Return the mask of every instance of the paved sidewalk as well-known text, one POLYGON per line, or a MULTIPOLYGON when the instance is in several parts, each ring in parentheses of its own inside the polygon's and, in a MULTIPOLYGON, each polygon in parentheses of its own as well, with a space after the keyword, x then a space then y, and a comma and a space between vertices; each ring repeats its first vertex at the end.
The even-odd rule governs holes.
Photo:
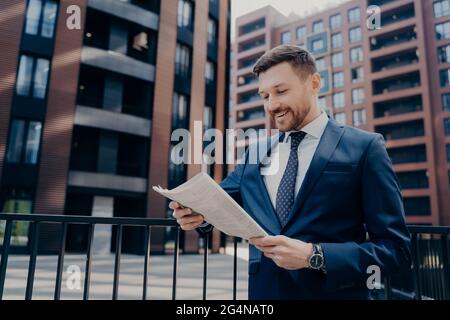
MULTIPOLYGON (((225 254, 209 254, 208 267, 207 299, 232 299, 233 271, 233 263, 232 248, 228 248, 225 254)), ((177 282, 177 299, 202 299, 203 263, 203 255, 180 255, 177 282)), ((142 295, 144 258, 140 256, 130 255, 122 255, 120 271, 119 299, 141 299, 142 295)), ((148 299, 171 299, 173 255, 166 256, 151 256, 150 263, 148 286, 148 299)), ((111 299, 114 268, 114 255, 93 256, 91 275, 90 299, 111 299)), ((84 281, 85 255, 65 255, 64 271, 61 294, 61 299, 82 299, 84 281), (78 266, 81 270, 80 289, 69 289, 71 284, 73 288, 73 281, 68 284, 68 280, 75 278, 71 273, 67 272, 70 265, 78 266)), ((29 258, 28 256, 9 256, 8 266, 3 299, 24 299, 29 258)), ((38 256, 37 261, 33 294, 33 299, 53 299, 57 264, 57 256, 38 256)), ((246 249, 239 244, 238 257, 238 266, 237 299, 247 299, 247 263, 246 249)))

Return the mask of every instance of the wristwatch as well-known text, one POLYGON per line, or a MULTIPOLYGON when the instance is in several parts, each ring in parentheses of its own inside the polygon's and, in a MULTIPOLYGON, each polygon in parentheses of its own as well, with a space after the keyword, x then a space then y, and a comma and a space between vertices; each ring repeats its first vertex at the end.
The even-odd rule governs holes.
POLYGON ((325 264, 323 252, 321 247, 320 244, 312 244, 313 248, 313 254, 309 257, 308 266, 310 268, 316 270, 320 270, 326 273, 325 268, 325 264))

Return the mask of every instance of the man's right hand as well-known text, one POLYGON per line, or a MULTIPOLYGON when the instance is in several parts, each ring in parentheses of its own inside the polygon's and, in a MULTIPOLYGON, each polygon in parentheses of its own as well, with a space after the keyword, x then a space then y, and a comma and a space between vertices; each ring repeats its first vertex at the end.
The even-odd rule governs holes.
POLYGON ((191 208, 185 208, 181 206, 178 202, 170 201, 169 207, 174 210, 173 215, 177 220, 177 222, 183 230, 187 231, 196 229, 198 227, 204 222, 204 216, 198 213, 193 212, 191 208))

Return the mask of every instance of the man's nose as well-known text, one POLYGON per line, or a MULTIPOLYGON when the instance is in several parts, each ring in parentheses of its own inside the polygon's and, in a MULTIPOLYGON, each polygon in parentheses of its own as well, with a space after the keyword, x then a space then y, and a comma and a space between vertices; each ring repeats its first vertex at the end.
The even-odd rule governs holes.
POLYGON ((268 106, 267 107, 268 111, 273 111, 278 109, 280 104, 278 100, 273 98, 274 97, 269 97, 268 102, 267 101, 268 106))

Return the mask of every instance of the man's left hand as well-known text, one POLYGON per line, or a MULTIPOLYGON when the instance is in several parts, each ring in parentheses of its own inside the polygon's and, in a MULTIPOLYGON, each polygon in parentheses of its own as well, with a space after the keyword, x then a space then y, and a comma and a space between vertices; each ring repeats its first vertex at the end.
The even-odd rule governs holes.
POLYGON ((264 253, 265 256, 273 260, 276 265, 282 268, 290 270, 302 269, 308 267, 308 261, 313 252, 313 247, 311 243, 307 243, 299 240, 280 235, 276 236, 268 236, 255 238, 251 238, 249 242, 264 253))

